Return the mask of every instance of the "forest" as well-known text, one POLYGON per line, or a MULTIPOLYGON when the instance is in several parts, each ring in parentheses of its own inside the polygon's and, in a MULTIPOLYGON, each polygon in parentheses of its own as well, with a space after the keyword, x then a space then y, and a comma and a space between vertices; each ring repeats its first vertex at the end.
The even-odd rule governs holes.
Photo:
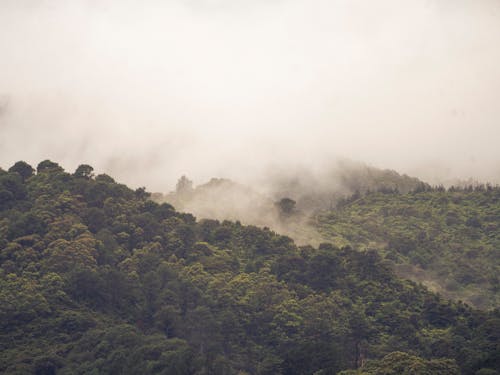
POLYGON ((300 245, 266 227, 243 225, 239 221, 197 220, 192 214, 179 212, 170 204, 154 202, 145 188, 131 189, 105 174, 95 175, 92 167, 83 163, 71 174, 54 161, 44 160, 35 169, 21 160, 0 174, 0 374, 317 374, 459 374, 492 375, 500 372, 500 312, 498 308, 498 189, 478 189, 471 191, 416 190, 407 194, 376 192, 343 201, 335 210, 316 216, 316 225, 326 240, 318 246, 300 245), (417 267, 443 279, 448 291, 472 293, 479 287, 489 291, 484 299, 470 298, 475 304, 433 292, 421 282, 406 279, 402 270, 417 267), (459 253, 463 262, 454 262, 452 252, 459 253))
POLYGON ((419 282, 451 299, 461 300, 481 309, 499 308, 500 304, 500 259, 498 252, 500 248, 500 189, 499 185, 483 184, 471 180, 459 182, 446 188, 440 185, 432 186, 420 180, 389 170, 382 170, 360 164, 344 164, 315 176, 302 171, 293 179, 293 171, 284 176, 266 176, 266 194, 256 192, 255 186, 237 184, 230 180, 213 178, 207 183, 196 186, 184 176, 180 179, 176 190, 166 195, 155 193, 151 198, 160 203, 167 202, 198 217, 223 220, 240 220, 247 224, 270 227, 278 233, 290 236, 298 244, 318 245, 325 241, 340 247, 348 246, 362 250, 376 250, 399 276, 419 282))
POLYGON ((323 240, 331 242, 339 246, 353 246, 359 249, 376 249, 382 257, 392 264, 400 275, 424 282, 430 287, 450 298, 463 300, 483 309, 488 309, 500 307, 500 196, 500 187, 480 184, 476 186, 454 187, 449 188, 422 186, 405 195, 393 190, 384 190, 362 194, 355 194, 349 198, 340 200, 335 209, 317 213, 311 220, 310 224, 320 233, 323 240))

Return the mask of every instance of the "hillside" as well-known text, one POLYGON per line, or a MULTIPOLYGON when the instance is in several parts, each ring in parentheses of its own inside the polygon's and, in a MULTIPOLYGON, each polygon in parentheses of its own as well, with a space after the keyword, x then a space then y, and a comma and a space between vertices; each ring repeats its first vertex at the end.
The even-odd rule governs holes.
POLYGON ((426 184, 416 178, 403 175, 391 170, 384 170, 347 160, 344 160, 329 164, 324 169, 316 170, 298 167, 282 170, 273 168, 249 184, 243 184, 224 178, 213 178, 208 182, 195 186, 185 175, 180 178, 174 191, 164 195, 160 193, 155 194, 154 199, 159 202, 168 202, 178 209, 193 213, 204 218, 240 220, 247 223, 259 225, 275 225, 277 220, 274 202, 286 197, 295 200, 297 210, 307 214, 326 207, 334 207, 338 200, 351 195, 356 192, 363 193, 370 191, 395 191, 406 193, 426 184))
POLYGON ((303 211, 310 212, 315 210, 334 207, 338 200, 344 197, 349 196, 357 192, 362 194, 371 191, 397 191, 403 193, 412 191, 420 186, 429 186, 417 178, 401 174, 393 170, 376 168, 363 163, 341 158, 335 162, 320 166, 315 169, 307 168, 288 168, 284 170, 276 170, 269 173, 261 184, 272 198, 277 199, 288 196, 297 202, 297 208, 303 211))
POLYGON ((193 182, 184 176, 179 179, 175 191, 165 195, 157 194, 152 199, 160 203, 166 202, 174 206, 177 210, 191 213, 197 217, 204 218, 222 220, 239 220, 245 223, 263 226, 268 226, 276 220, 273 200, 269 197, 256 191, 250 187, 233 181, 228 179, 223 179, 213 178, 206 183, 193 187, 193 182))
POLYGON ((315 184, 308 188, 304 185, 307 178, 301 175, 295 180, 302 181, 299 185, 288 178, 288 185, 281 178, 282 184, 271 184, 275 188, 267 189, 268 195, 258 193, 250 187, 225 179, 213 179, 207 183, 195 187, 185 177, 175 191, 167 195, 154 197, 159 202, 168 202, 179 208, 202 218, 239 220, 243 223, 269 227, 294 239, 297 243, 318 245, 323 242, 331 242, 339 246, 351 246, 361 249, 376 249, 399 275, 420 282, 449 298, 465 301, 479 308, 487 309, 500 306, 500 290, 498 274, 500 269, 498 226, 500 219, 499 188, 482 184, 464 185, 446 190, 442 187, 434 188, 418 180, 389 171, 379 170, 356 164, 350 169, 344 168, 337 176, 340 182, 332 183, 329 192, 314 193, 315 184), (293 198, 291 211, 285 214, 279 209, 278 201, 293 198))
POLYGON ((213 178, 208 182, 195 186, 191 180, 184 176, 179 179, 175 190, 167 194, 155 193, 151 196, 155 202, 172 204, 177 210, 188 212, 200 218, 222 220, 236 220, 245 224, 269 227, 278 232, 292 237, 297 243, 304 245, 308 244, 319 245, 323 240, 322 236, 308 223, 311 216, 320 210, 335 207, 339 201, 353 194, 364 194, 371 191, 400 192, 408 192, 421 187, 430 188, 427 184, 415 178, 400 174, 391 170, 384 170, 348 160, 339 160, 322 169, 314 170, 297 167, 284 170, 272 169, 250 184, 244 184, 223 178, 213 178), (290 199, 293 206, 288 212, 282 212, 279 203, 282 199, 290 199))
POLYGON ((268 230, 227 221, 205 220, 197 221, 192 215, 176 212, 171 205, 153 203, 143 188, 132 190, 105 175, 94 176, 92 167, 83 164, 71 175, 55 163, 45 160, 38 165, 36 175, 28 164, 18 162, 8 172, 0 170, 0 325, 0 372, 7 374, 304 374, 333 374, 350 369, 370 373, 410 365, 430 374, 493 373, 500 368, 499 346, 500 316, 498 311, 487 312, 476 310, 465 304, 447 301, 418 284, 398 278, 376 252, 323 244, 318 247, 297 247, 292 240, 268 230))
POLYGON ((475 188, 425 189, 408 194, 382 193, 371 193, 361 197, 354 197, 339 204, 335 210, 319 214, 310 222, 318 231, 324 240, 330 241, 340 246, 355 246, 361 249, 378 248, 381 255, 395 267, 399 274, 422 282, 450 298, 461 299, 482 308, 494 308, 500 306, 500 212, 500 187, 480 186, 475 188))

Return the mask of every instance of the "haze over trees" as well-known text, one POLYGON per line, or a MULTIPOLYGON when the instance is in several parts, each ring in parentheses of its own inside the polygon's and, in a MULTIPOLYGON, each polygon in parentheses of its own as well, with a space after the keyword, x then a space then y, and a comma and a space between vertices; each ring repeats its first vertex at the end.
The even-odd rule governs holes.
POLYGON ((500 47, 500 1, 408 0, 170 0, 166 1, 108 0, 0 0, 0 375, 130 374, 227 375, 500 375, 500 47))
POLYGON ((259 194, 253 188, 222 179, 213 179, 208 183, 191 189, 189 195, 174 193, 154 196, 158 202, 166 201, 201 218, 238 220, 244 223, 270 227, 280 233, 288 235, 301 245, 331 242, 340 247, 347 246, 378 251, 399 275, 420 282, 449 298, 465 301, 479 308, 496 308, 500 305, 499 280, 500 263, 498 235, 498 217, 500 210, 497 186, 468 181, 450 187, 432 186, 419 180, 388 170, 380 170, 360 164, 349 164, 349 168, 338 169, 330 177, 308 174, 286 177, 277 175, 266 180, 265 193, 259 194))
POLYGON ((298 246, 289 237, 281 236, 268 229, 227 221, 197 220, 191 214, 178 212, 171 205, 154 203, 143 188, 133 190, 102 174, 93 177, 91 168, 80 168, 79 173, 68 174, 56 163, 44 160, 37 168, 37 173, 23 177, 16 170, 0 171, 0 325, 0 373, 77 374, 97 373, 150 374, 336 374, 378 374, 405 373, 409 367, 427 374, 494 374, 500 367, 499 345, 500 317, 498 310, 478 310, 462 302, 452 302, 418 284, 398 277, 376 251, 322 244, 318 247, 298 246))
POLYGON ((74 170, 83 160, 131 186, 146 186, 153 191, 167 191, 183 173, 199 183, 213 177, 222 177, 245 183, 244 177, 258 177, 273 166, 286 171, 298 164, 313 170, 339 157, 365 161, 380 167, 395 169, 435 184, 451 178, 472 178, 499 183, 500 139, 498 92, 500 81, 500 12, 498 0, 462 1, 445 0, 367 1, 317 0, 244 1, 240 0, 172 0, 166 1, 78 0, 68 1, 1 0, 0 5, 0 52, 0 114, 1 164, 6 166, 22 159, 34 165, 47 156, 74 170))

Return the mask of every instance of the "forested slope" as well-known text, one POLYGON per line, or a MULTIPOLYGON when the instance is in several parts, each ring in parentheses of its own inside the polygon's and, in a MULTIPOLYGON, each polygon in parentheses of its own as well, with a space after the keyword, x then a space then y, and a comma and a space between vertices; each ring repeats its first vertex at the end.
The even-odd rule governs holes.
POLYGON ((454 188, 449 189, 424 187, 408 194, 387 191, 355 196, 338 204, 336 209, 316 216, 312 221, 313 226, 319 231, 323 238, 340 246, 352 245, 362 249, 372 248, 377 249, 388 260, 395 265, 400 274, 425 282, 450 297, 467 301, 481 308, 500 307, 500 188, 480 185, 476 187, 454 188))
POLYGON ((238 374, 331 374, 350 369, 363 373, 401 373, 400 368, 414 368, 429 374, 494 374, 500 367, 500 312, 476 310, 465 304, 447 301, 422 286, 396 277, 387 263, 374 251, 361 252, 354 249, 324 244, 317 248, 296 246, 291 239, 257 227, 212 220, 196 221, 192 215, 176 212, 171 205, 152 203, 144 189, 131 190, 105 174, 94 177, 90 166, 82 165, 71 175, 55 163, 45 160, 38 165, 36 175, 28 164, 18 162, 7 171, 0 172, 0 372, 8 374, 238 374))
POLYGON ((253 180, 250 184, 241 184, 226 178, 212 178, 207 182, 196 186, 185 175, 180 178, 174 191, 167 194, 155 193, 153 199, 159 203, 166 202, 180 210, 193 213, 203 218, 238 220, 246 223, 260 226, 265 225, 283 229, 277 221, 275 203, 286 197, 294 200, 297 210, 307 215, 317 210, 333 207, 340 198, 357 192, 362 193, 381 190, 406 193, 426 184, 416 178, 400 174, 395 171, 379 169, 360 163, 344 160, 327 165, 321 169, 313 171, 309 168, 290 168, 282 170, 272 170, 253 180))

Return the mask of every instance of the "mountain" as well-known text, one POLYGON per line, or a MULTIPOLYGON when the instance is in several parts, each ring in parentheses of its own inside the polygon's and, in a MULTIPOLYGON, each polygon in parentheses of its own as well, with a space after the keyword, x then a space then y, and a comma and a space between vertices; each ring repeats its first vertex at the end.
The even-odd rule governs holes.
POLYGON ((316 212, 335 207, 338 202, 354 194, 364 194, 371 191, 396 192, 406 193, 420 187, 429 188, 429 185, 415 178, 399 174, 395 171, 378 169, 364 164, 346 160, 340 160, 322 169, 314 170, 300 167, 290 168, 285 170, 275 169, 270 170, 250 185, 246 185, 224 178, 213 178, 206 183, 194 187, 193 182, 184 175, 180 178, 174 191, 167 194, 156 193, 151 197, 158 203, 169 203, 179 210, 189 212, 197 217, 220 220, 235 220, 247 224, 268 227, 280 233, 288 235, 300 244, 313 244, 318 245, 323 241, 322 237, 308 222, 316 212), (285 212, 279 204, 282 200, 288 200, 292 206, 285 212))
POLYGON ((342 202, 333 210, 321 212, 312 219, 310 223, 320 233, 322 240, 334 243, 338 246, 354 246, 360 249, 376 249, 393 267, 400 275, 421 282, 449 298, 460 299, 481 308, 498 308, 500 304, 500 213, 500 187, 479 185, 462 188, 424 188, 408 194, 390 193, 372 193, 362 196, 357 196, 342 202))
POLYGON ((309 212, 334 206, 339 199, 357 193, 362 194, 371 191, 397 191, 403 193, 407 193, 419 187, 428 185, 419 179, 398 173, 393 170, 376 168, 362 163, 344 159, 340 159, 333 163, 313 169, 309 168, 288 168, 284 170, 271 170, 261 184, 266 187, 266 191, 274 198, 286 196, 296 200, 298 209, 309 212))
POLYGON ((197 220, 192 215, 176 211, 171 205, 152 202, 144 188, 132 190, 106 175, 93 176, 92 166, 82 165, 72 174, 65 172, 56 162, 44 161, 38 165, 36 175, 30 166, 21 162, 0 174, 0 373, 11 374, 278 374, 393 373, 409 366, 429 374, 495 374, 500 367, 500 311, 479 311, 462 302, 452 302, 418 284, 398 277, 379 253, 323 243, 318 247, 298 246, 289 238, 265 229, 229 221, 197 220))
POLYGON ((406 193, 423 186, 428 188, 429 185, 416 178, 400 174, 392 170, 384 170, 348 160, 339 160, 322 168, 313 169, 297 166, 284 169, 275 168, 269 170, 250 184, 241 184, 228 179, 212 178, 209 182, 193 187, 193 182, 183 175, 177 185, 175 191, 165 195, 157 194, 155 199, 159 201, 163 200, 173 205, 177 208, 198 214, 202 217, 208 218, 241 220, 255 224, 264 217, 270 215, 273 221, 274 202, 286 197, 295 200, 297 210, 307 213, 317 210, 335 206, 338 200, 356 193, 365 193, 371 191, 395 191, 406 193))
POLYGON ((420 180, 388 170, 380 170, 361 164, 343 161, 322 174, 304 170, 270 174, 262 184, 254 186, 262 194, 247 186, 225 179, 215 179, 194 188, 189 180, 184 180, 173 193, 156 197, 159 202, 168 202, 179 208, 202 218, 238 220, 244 223, 268 227, 293 238, 297 243, 318 245, 323 242, 331 242, 337 245, 377 250, 399 275, 423 283, 433 290, 455 300, 462 300, 479 308, 488 309, 500 307, 500 287, 498 275, 500 271, 498 224, 500 216, 499 187, 476 183, 462 184, 446 189, 440 186, 433 188, 420 180), (291 201, 291 209, 286 214, 278 204, 283 199, 291 201))

